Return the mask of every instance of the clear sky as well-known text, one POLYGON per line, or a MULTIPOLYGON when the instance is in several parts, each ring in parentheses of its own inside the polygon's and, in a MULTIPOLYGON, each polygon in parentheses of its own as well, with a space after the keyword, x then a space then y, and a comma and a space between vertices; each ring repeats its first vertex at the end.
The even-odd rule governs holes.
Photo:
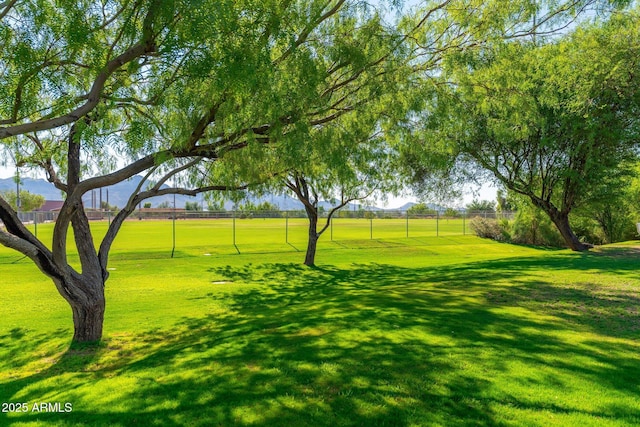
MULTIPOLYGON (((486 185, 480 188, 473 188, 470 186, 468 190, 468 194, 464 195, 462 200, 458 201, 452 203, 453 207, 461 207, 469 203, 474 199, 487 200, 496 200, 496 188, 492 186, 486 185)), ((388 197, 386 204, 381 202, 376 203, 376 206, 383 208, 393 209, 401 206, 408 202, 419 202, 415 197, 405 196, 400 197, 388 197)), ((0 178, 9 178, 15 176, 15 168, 11 168, 4 166, 0 166, 0 178)), ((21 176, 39 179, 45 179, 44 173, 27 172, 21 172, 21 176)))

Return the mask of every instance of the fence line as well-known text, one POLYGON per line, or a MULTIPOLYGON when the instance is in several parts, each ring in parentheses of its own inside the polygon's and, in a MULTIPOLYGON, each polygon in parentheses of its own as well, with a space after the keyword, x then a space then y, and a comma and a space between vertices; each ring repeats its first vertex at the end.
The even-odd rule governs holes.
MULTIPOLYGON (((420 214, 396 210, 362 211, 343 211, 337 213, 333 218, 325 236, 331 241, 350 240, 365 240, 421 237, 446 235, 448 236, 469 234, 468 223, 471 218, 476 217, 502 219, 512 219, 515 212, 506 212, 498 213, 489 211, 475 212, 457 212, 452 215, 449 209, 446 216, 442 210, 420 214)), ((248 227, 249 222, 240 220, 262 219, 269 220, 283 219, 280 226, 270 220, 269 230, 262 231, 271 235, 280 228, 284 242, 280 241, 291 246, 295 243, 300 244, 306 240, 308 225, 306 214, 303 210, 287 211, 187 211, 183 209, 139 209, 128 220, 172 220, 172 253, 176 248, 176 235, 180 235, 180 226, 176 231, 176 222, 192 220, 224 220, 217 224, 224 228, 231 227, 231 243, 239 253, 238 245, 247 237, 237 235, 237 231, 254 230, 251 238, 257 238, 261 228, 255 223, 248 227), (227 226, 223 224, 225 220, 231 223, 227 226)), ((20 212, 19 217, 24 223, 33 225, 37 237, 39 224, 56 221, 57 212, 20 212)), ((91 220, 110 222, 116 212, 103 211, 86 211, 91 220)), ((320 229, 326 220, 327 212, 321 212, 318 225, 320 229)))

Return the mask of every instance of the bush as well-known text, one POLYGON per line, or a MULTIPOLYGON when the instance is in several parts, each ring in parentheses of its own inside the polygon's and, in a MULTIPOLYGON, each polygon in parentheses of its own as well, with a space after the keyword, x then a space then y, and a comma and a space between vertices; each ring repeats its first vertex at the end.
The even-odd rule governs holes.
POLYGON ((581 242, 588 242, 597 245, 605 243, 603 234, 600 231, 597 222, 592 218, 581 216, 574 216, 571 221, 571 225, 572 229, 581 242))
POLYGON ((470 222, 470 226, 477 236, 483 238, 488 238, 499 241, 508 241, 510 238, 508 231, 505 225, 504 221, 498 221, 494 219, 488 219, 480 217, 474 217, 470 222))
POLYGON ((510 221, 506 219, 497 220, 480 217, 474 217, 470 222, 470 226, 477 236, 484 238, 489 238, 497 241, 510 242, 518 244, 523 244, 556 247, 561 247, 564 245, 562 237, 546 214, 534 208, 523 207, 517 214, 514 220, 510 221))
POLYGON ((524 205, 517 213, 515 218, 511 226, 511 237, 513 243, 555 247, 564 247, 564 242, 559 232, 548 216, 540 210, 530 205, 524 205))
POLYGON ((591 217, 582 215, 576 215, 572 221, 572 227, 575 233, 581 240, 598 245, 630 240, 637 238, 637 232, 634 221, 630 215, 624 213, 603 211, 591 213, 591 217))

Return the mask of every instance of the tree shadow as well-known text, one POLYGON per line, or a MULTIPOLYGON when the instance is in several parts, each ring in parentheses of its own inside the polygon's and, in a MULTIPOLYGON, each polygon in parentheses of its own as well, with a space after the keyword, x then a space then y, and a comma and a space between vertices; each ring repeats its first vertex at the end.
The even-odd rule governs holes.
MULTIPOLYGON (((561 415, 580 414, 614 420, 633 420, 637 409, 623 403, 586 410, 567 403, 538 402, 505 390, 495 393, 492 373, 509 372, 512 360, 578 377, 631 396, 638 391, 634 378, 640 378, 640 367, 632 357, 632 344, 619 340, 586 340, 580 343, 564 341, 561 333, 579 328, 596 336, 619 338, 638 331, 633 323, 619 321, 615 307, 639 307, 640 301, 635 294, 585 283, 584 288, 560 286, 535 277, 522 280, 523 275, 545 268, 574 269, 597 272, 612 267, 610 260, 600 256, 572 265, 572 255, 555 257, 525 258, 430 268, 413 268, 379 264, 356 264, 347 269, 330 266, 308 267, 288 263, 215 268, 208 270, 240 286, 232 293, 211 292, 203 297, 223 300, 226 309, 196 318, 185 318, 172 328, 138 333, 123 338, 111 337, 89 354, 67 352, 57 363, 35 376, 2 383, 3 394, 33 401, 55 389, 52 380, 77 375, 104 386, 117 379, 134 378, 136 384, 103 397, 99 412, 82 387, 66 394, 76 399, 73 414, 27 414, 11 418, 2 413, 2 421, 77 423, 100 425, 278 425, 507 425, 503 414, 496 413, 496 407, 507 405, 531 411, 549 411, 561 415), (469 371, 464 364, 479 358, 488 374, 469 371), (573 310, 576 303, 599 309, 597 319, 588 311, 573 310), (115 411, 116 401, 126 401, 125 408, 115 411)), ((551 384, 559 390, 568 387, 563 377, 523 375, 512 380, 525 385, 551 384)), ((0 338, 0 342, 19 339, 21 331, 14 331, 0 338)), ((627 272, 625 261, 617 260, 614 268, 627 272)))

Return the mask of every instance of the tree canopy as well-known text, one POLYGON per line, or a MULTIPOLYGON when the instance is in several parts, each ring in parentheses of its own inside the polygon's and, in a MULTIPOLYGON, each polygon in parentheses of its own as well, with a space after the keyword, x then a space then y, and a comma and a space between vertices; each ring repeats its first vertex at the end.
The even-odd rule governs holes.
POLYGON ((16 191, 8 191, 0 193, 0 197, 6 200, 9 205, 16 211, 21 210, 19 211, 27 212, 39 209, 45 202, 45 198, 40 195, 31 193, 25 190, 20 190, 19 196, 20 204, 18 208, 18 200, 16 191))
POLYGON ((580 250, 586 248, 571 230, 568 216, 573 209, 585 203, 602 188, 617 180, 630 160, 635 157, 638 140, 638 92, 640 45, 639 21, 637 12, 615 13, 610 20, 581 27, 569 35, 543 44, 525 40, 494 44, 478 51, 451 56, 443 74, 444 83, 439 89, 434 107, 426 121, 425 131, 434 143, 430 150, 441 141, 462 161, 470 165, 466 170, 474 171, 477 166, 489 172, 505 187, 528 198, 539 208, 548 214, 571 249, 580 250))
MULTIPOLYGON (((0 141, 4 153, 13 157, 18 167, 43 170, 50 182, 66 196, 49 245, 41 241, 21 223, 15 211, 6 201, 0 198, 0 219, 7 229, 0 231, 0 243, 27 256, 52 281, 73 310, 75 341, 100 340, 105 303, 103 290, 109 273, 107 268, 110 248, 125 219, 144 201, 153 196, 238 190, 295 172, 322 182, 326 174, 335 183, 351 185, 373 168, 372 154, 386 152, 379 146, 401 135, 432 97, 442 73, 443 61, 455 53, 481 60, 487 42, 545 34, 572 21, 578 12, 609 2, 592 0, 537 1, 465 0, 426 1, 392 20, 380 5, 344 0, 278 1, 224 0, 80 0, 73 2, 42 0, 30 2, 0 2, 0 141), (138 174, 144 178, 109 226, 101 241, 95 243, 81 198, 86 192, 121 182, 138 174), (67 261, 67 241, 71 226, 80 262, 79 269, 67 261)), ((575 112, 585 103, 571 97, 575 112)), ((617 90, 608 90, 605 96, 614 100, 617 90)), ((624 82, 622 69, 613 81, 624 82)), ((322 183, 328 192, 337 187, 322 183)))

